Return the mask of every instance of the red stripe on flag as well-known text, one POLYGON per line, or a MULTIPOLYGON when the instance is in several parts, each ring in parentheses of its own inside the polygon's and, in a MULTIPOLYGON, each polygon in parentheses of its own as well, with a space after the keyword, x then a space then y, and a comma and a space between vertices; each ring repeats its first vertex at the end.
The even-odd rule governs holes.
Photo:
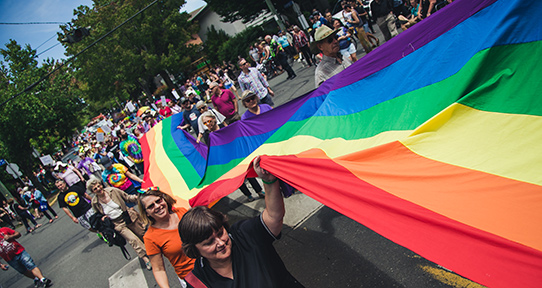
POLYGON ((294 156, 262 156, 262 167, 318 201, 366 226, 387 238, 457 273, 491 287, 538 287, 542 281, 542 252, 450 219, 413 203, 399 198, 358 178, 347 169, 330 159, 301 158, 294 156))

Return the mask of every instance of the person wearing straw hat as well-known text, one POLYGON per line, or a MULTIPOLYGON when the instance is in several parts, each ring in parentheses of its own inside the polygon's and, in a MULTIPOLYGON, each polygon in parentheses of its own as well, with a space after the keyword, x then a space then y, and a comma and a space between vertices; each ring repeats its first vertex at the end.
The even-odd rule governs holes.
POLYGON ((315 87, 319 87, 323 82, 342 71, 352 64, 352 63, 348 57, 344 57, 339 53, 340 49, 339 43, 336 35, 338 31, 338 29, 333 30, 324 25, 316 30, 314 37, 315 41, 311 43, 311 50, 320 50, 323 55, 322 60, 315 69, 315 87))

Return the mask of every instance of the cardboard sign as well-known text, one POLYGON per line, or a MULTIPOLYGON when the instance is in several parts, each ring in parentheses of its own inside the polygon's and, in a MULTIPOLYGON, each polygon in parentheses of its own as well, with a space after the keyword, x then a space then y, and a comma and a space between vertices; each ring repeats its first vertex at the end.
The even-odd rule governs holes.
POLYGON ((46 155, 44 156, 43 156, 39 158, 41 162, 44 166, 51 165, 55 164, 54 163, 54 161, 51 156, 52 155, 46 155))
POLYGON ((178 95, 177 90, 176 92, 174 88, 172 91, 172 93, 177 100, 180 98, 179 93, 178 95))
POLYGON ((161 96, 161 103, 164 108, 167 104, 166 99, 166 97, 165 96, 161 96))
POLYGON ((127 109, 132 113, 136 110, 135 106, 131 103, 133 102, 128 102, 126 106, 127 109))
POLYGON ((104 134, 103 132, 99 132, 97 133, 96 134, 96 138, 97 142, 104 142, 104 134))
POLYGON ((110 134, 111 132, 111 130, 109 126, 105 125, 105 126, 100 127, 105 134, 110 134))

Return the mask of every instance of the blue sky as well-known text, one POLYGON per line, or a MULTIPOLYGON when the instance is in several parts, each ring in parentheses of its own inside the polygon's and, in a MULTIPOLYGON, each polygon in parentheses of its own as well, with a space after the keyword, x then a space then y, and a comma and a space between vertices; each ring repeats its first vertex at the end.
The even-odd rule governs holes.
MULTIPOLYGON (((73 10, 81 5, 92 6, 92 0, 0 0, 0 22, 5 23, 50 22, 69 22, 73 17, 73 10)), ((63 46, 60 44, 49 50, 45 51, 59 42, 56 39, 56 32, 60 31, 58 24, 51 24, 47 25, 0 25, 0 46, 5 49, 5 44, 9 42, 9 39, 14 39, 21 45, 28 44, 40 54, 38 59, 40 63, 46 58, 65 59, 63 46), (54 37, 48 41, 47 41, 50 37, 54 37)), ((181 10, 190 12, 206 4, 203 0, 187 0, 187 4, 185 4, 181 10)), ((149 4, 153 1, 149 0, 149 4)))

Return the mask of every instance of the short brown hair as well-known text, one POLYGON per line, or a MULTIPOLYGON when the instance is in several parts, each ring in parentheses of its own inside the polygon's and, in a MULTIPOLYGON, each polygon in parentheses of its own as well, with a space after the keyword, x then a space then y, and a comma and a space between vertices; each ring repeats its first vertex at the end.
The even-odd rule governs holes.
POLYGON ((171 213, 173 212, 173 207, 176 202, 176 200, 168 194, 164 192, 160 191, 158 187, 154 187, 139 195, 138 200, 138 208, 140 212, 142 219, 145 224, 149 224, 151 225, 156 223, 156 220, 147 214, 146 207, 143 206, 142 201, 145 197, 150 196, 155 196, 163 199, 167 204, 168 212, 171 213))
POLYGON ((178 230, 182 241, 182 248, 185 254, 189 257, 195 259, 201 256, 195 244, 201 243, 223 227, 229 232, 229 226, 226 215, 220 212, 212 210, 204 206, 198 206, 191 209, 186 213, 184 215, 180 221, 178 226, 178 230))

